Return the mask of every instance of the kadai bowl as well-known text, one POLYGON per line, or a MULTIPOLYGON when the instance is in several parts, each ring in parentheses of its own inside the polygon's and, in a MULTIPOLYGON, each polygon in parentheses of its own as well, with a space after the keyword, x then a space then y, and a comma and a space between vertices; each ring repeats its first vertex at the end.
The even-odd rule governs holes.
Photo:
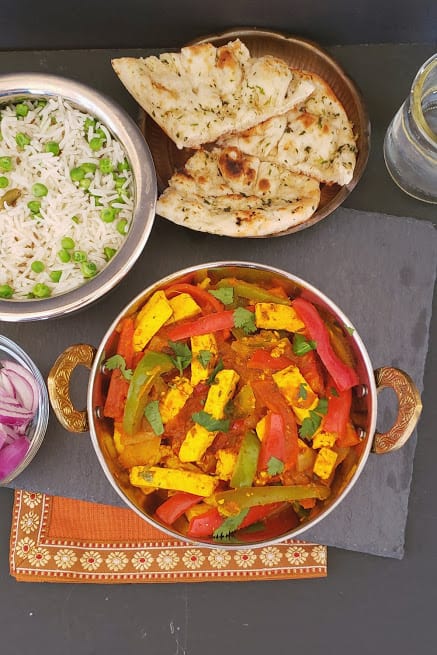
POLYGON ((268 266, 243 262, 219 262, 192 267, 175 273, 150 286, 128 304, 110 326, 98 349, 86 344, 73 345, 60 355, 49 374, 49 391, 52 405, 62 425, 72 431, 89 431, 97 457, 111 485, 132 511, 170 536, 199 544, 229 548, 272 543, 299 535, 323 519, 340 504, 361 475, 371 450, 382 453, 401 447, 413 430, 422 409, 418 392, 408 375, 392 367, 374 370, 365 347, 349 319, 324 293, 294 275, 268 266), (376 433, 377 390, 390 386, 398 397, 399 415, 388 433, 376 433), (86 411, 75 410, 69 395, 69 378, 77 365, 91 367, 86 411))

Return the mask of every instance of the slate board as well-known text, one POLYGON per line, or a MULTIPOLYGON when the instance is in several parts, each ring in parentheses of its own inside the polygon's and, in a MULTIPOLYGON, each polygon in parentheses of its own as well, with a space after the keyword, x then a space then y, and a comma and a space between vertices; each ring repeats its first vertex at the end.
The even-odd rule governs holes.
MULTIPOLYGON (((151 283, 167 274, 193 264, 225 260, 252 261, 276 266, 305 279, 316 286, 342 308, 364 341, 375 369, 381 366, 395 366, 408 372, 421 392, 427 350, 437 258, 437 238, 433 224, 424 221, 340 208, 332 215, 312 228, 288 236, 269 239, 234 239, 203 234, 178 227, 158 217, 149 241, 135 267, 115 290, 95 305, 71 317, 37 324, 2 324, 2 332, 19 343, 34 359, 45 376, 60 352, 73 343, 84 342, 98 346, 108 326, 130 299, 151 283)), ((415 432, 405 447, 394 453, 382 456, 371 454, 360 478, 343 502, 322 523, 303 533, 302 538, 332 546, 401 559, 404 552, 404 539, 416 438, 415 432)), ((104 503, 122 505, 100 468, 88 435, 69 435, 52 415, 45 440, 32 465, 9 486, 104 503)), ((85 403, 86 376, 79 372, 73 380, 73 397, 85 403)), ((394 408, 381 402, 377 427, 389 423, 394 408)))

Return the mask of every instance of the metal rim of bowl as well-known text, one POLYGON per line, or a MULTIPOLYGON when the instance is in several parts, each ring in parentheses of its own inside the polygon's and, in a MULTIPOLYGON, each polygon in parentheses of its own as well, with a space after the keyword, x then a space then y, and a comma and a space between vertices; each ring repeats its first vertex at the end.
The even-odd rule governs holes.
POLYGON ((344 488, 330 505, 309 522, 284 534, 263 541, 244 544, 234 544, 226 542, 216 542, 201 539, 197 540, 188 537, 159 522, 136 506, 117 483, 103 455, 94 422, 98 418, 93 402, 94 382, 104 356, 106 342, 122 318, 135 308, 156 290, 165 286, 179 277, 205 269, 209 270, 228 266, 259 270, 278 275, 292 282, 312 294, 322 303, 345 325, 352 325, 351 321, 337 305, 319 289, 306 281, 284 270, 268 265, 245 261, 216 261, 195 265, 170 274, 150 285, 129 302, 112 322, 102 339, 97 351, 90 374, 87 395, 87 407, 91 440, 97 457, 107 479, 122 501, 141 518, 171 537, 194 545, 219 549, 225 547, 230 550, 237 550, 243 547, 251 547, 274 545, 288 538, 296 538, 326 518, 343 500, 353 487, 360 476, 369 456, 376 427, 377 407, 377 392, 372 363, 364 344, 356 329, 351 337, 354 342, 362 360, 366 374, 369 394, 372 399, 367 441, 355 472, 344 488))
POLYGON ((49 319, 69 314, 83 308, 102 297, 122 280, 132 267, 140 255, 148 239, 154 222, 157 192, 156 175, 153 160, 147 144, 136 123, 120 105, 104 94, 82 83, 66 78, 54 75, 35 73, 21 73, 0 76, 0 105, 24 96, 36 98, 61 96, 82 110, 91 114, 101 120, 123 147, 130 162, 134 180, 135 205, 130 230, 124 243, 116 255, 98 275, 75 289, 46 299, 14 300, 0 300, 0 320, 15 322, 49 319))
POLYGON ((26 352, 16 343, 7 337, 0 334, 0 353, 5 353, 11 357, 14 361, 22 365, 30 371, 36 380, 39 390, 39 404, 37 412, 36 422, 33 426, 33 436, 30 442, 29 448, 23 460, 10 474, 0 481, 0 486, 6 486, 22 473, 34 458, 42 443, 46 433, 49 417, 49 401, 47 388, 43 377, 40 371, 34 362, 26 352))

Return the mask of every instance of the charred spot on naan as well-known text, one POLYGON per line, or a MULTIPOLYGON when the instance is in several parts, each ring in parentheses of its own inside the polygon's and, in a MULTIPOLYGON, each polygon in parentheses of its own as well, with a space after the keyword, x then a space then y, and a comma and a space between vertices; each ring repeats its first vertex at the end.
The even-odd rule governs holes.
POLYGON ((220 172, 225 179, 232 181, 237 181, 245 185, 252 185, 256 178, 258 172, 254 169, 252 160, 239 151, 236 147, 227 148, 221 152, 218 161, 218 165, 220 172))

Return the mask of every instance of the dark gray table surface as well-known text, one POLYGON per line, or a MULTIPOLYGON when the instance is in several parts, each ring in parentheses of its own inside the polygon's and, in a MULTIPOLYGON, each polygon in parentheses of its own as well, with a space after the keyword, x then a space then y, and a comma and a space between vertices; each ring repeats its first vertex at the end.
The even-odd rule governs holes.
MULTIPOLYGON (((415 458, 406 541, 406 553, 403 561, 391 560, 330 548, 329 553, 328 578, 315 580, 163 585, 82 585, 17 583, 9 577, 8 554, 12 491, 0 488, 0 654, 10 655, 58 653, 80 655, 127 653, 152 653, 156 655, 213 655, 224 652, 260 654, 273 647, 279 654, 295 651, 309 655, 325 652, 360 655, 385 652, 400 655, 435 653, 434 607, 437 600, 437 512, 435 508, 435 463, 437 459, 437 441, 434 434, 437 417, 436 403, 433 398, 437 374, 436 365, 437 322, 434 317, 424 383, 424 406, 415 458)), ((402 194, 391 181, 385 169, 382 154, 383 135, 391 117, 408 91, 412 77, 419 66, 436 49, 431 45, 349 45, 329 47, 331 52, 357 82, 365 97, 372 123, 372 149, 368 167, 360 183, 345 203, 348 207, 436 221, 436 208, 416 201, 402 194)), ((115 97, 134 115, 137 108, 107 67, 108 57, 116 52, 94 50, 90 51, 32 52, 0 52, 0 72, 40 70, 71 76, 94 85, 115 97)), ((44 327, 31 324, 7 329, 6 334, 18 336, 44 327)), ((111 309, 104 300, 100 307, 111 317, 111 309)))

